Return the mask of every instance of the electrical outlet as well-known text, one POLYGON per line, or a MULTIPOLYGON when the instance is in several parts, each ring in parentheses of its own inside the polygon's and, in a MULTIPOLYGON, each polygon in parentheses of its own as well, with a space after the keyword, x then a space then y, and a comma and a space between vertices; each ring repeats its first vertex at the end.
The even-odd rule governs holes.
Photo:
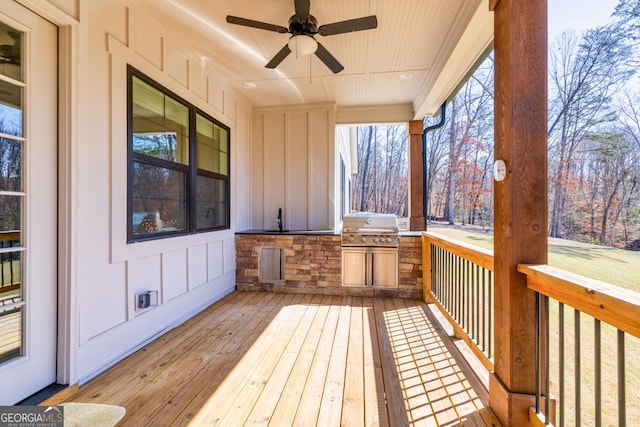
POLYGON ((145 292, 137 295, 137 308, 140 309, 145 309, 150 307, 150 294, 149 292, 145 292))
POLYGON ((135 295, 135 303, 136 311, 141 311, 158 305, 158 291, 153 290, 151 291, 144 291, 140 292, 135 295))

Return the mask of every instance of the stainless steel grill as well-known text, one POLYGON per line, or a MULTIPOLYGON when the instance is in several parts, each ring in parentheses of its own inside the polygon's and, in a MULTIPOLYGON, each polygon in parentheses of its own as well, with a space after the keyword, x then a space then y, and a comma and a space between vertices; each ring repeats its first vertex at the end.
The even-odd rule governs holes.
POLYGON ((399 239, 397 217, 392 214, 380 214, 365 212, 360 212, 347 215, 343 218, 342 239, 342 246, 355 247, 398 247, 399 239))

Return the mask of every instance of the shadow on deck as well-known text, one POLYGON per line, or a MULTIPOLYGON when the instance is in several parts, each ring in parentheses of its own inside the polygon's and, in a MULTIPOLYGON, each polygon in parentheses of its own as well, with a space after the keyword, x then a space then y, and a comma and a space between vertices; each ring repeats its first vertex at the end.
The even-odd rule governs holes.
POLYGON ((128 410, 121 426, 164 425, 272 425, 276 426, 343 425, 364 425, 491 426, 500 424, 488 407, 488 394, 439 325, 427 305, 417 300, 266 293, 235 292, 137 352, 84 386, 69 401, 119 404, 128 410))

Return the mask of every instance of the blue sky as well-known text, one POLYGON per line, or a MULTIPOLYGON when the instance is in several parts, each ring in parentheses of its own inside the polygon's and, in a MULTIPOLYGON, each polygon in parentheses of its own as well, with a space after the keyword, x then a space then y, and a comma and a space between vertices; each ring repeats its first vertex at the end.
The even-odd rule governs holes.
POLYGON ((563 31, 568 29, 572 29, 580 32, 586 29, 605 24, 611 20, 610 16, 613 12, 619 0, 548 0, 549 28, 550 40, 563 31))

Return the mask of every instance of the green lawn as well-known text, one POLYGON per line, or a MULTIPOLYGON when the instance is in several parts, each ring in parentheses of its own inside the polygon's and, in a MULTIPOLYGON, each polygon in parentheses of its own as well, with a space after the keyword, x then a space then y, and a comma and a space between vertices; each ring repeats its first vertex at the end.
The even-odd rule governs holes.
MULTIPOLYGON (((559 239, 549 238, 549 265, 571 272, 612 284, 640 292, 640 252, 627 251, 613 248, 591 245, 559 239)), ((453 227, 436 225, 429 225, 429 231, 440 234, 487 249, 493 249, 493 235, 485 231, 457 226, 453 227)))

